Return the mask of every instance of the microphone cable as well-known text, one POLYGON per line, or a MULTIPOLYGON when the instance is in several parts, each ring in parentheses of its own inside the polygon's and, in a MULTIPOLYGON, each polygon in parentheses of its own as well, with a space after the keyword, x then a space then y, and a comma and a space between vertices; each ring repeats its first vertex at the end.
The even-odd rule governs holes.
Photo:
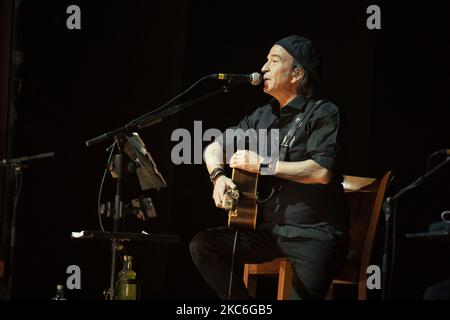
POLYGON ((97 209, 99 222, 102 233, 103 232, 105 231, 102 221, 101 214, 101 197, 103 189, 104 182, 108 171, 108 165, 109 165, 113 155, 117 142, 118 141, 114 141, 114 142, 111 146, 107 148, 106 152, 110 151, 110 152, 104 172, 100 185, 97 202, 97 209))
POLYGON ((231 266, 230 276, 229 281, 228 296, 227 300, 231 300, 232 284, 233 278, 235 257, 236 245, 239 232, 237 229, 235 232, 234 238, 232 255, 231 266))
POLYGON ((430 169, 431 159, 435 157, 436 155, 441 154, 446 154, 447 152, 447 150, 445 149, 441 150, 440 150, 433 153, 427 158, 427 163, 426 167, 425 174, 429 171, 430 171, 430 169))
POLYGON ((134 124, 142 119, 147 117, 165 108, 170 106, 170 104, 180 98, 191 90, 201 82, 207 79, 212 77, 212 75, 207 75, 197 81, 192 85, 188 88, 161 106, 156 109, 149 112, 131 121, 127 124, 126 123, 126 127, 134 125, 134 124))

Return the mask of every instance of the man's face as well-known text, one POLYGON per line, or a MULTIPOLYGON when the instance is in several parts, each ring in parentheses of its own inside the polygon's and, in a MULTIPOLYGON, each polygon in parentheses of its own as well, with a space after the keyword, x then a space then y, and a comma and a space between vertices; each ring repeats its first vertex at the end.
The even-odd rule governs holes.
POLYGON ((267 61, 264 65, 261 70, 264 75, 264 92, 271 95, 276 98, 289 94, 296 94, 296 82, 293 76, 294 73, 293 68, 293 57, 282 47, 278 45, 274 45, 271 49, 267 57, 267 61))

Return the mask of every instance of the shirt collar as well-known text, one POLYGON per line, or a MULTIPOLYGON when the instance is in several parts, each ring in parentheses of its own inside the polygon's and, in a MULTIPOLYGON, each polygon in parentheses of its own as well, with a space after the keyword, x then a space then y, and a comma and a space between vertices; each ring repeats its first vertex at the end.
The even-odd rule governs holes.
POLYGON ((276 104, 278 108, 278 113, 279 117, 284 118, 289 118, 294 115, 299 113, 300 112, 304 111, 306 104, 308 100, 304 97, 300 95, 298 95, 280 110, 280 106, 276 100, 276 104))
MULTIPOLYGON (((288 103, 285 107, 289 107, 294 108, 300 111, 304 109, 306 104, 307 100, 305 97, 301 95, 298 95, 288 103)), ((285 108, 281 109, 282 110, 285 108)))
POLYGON ((273 109, 273 113, 277 115, 277 117, 288 117, 299 112, 304 110, 306 105, 307 100, 304 96, 300 95, 298 95, 293 99, 284 107, 280 110, 279 104, 277 100, 273 98, 270 102, 270 103, 273 109))

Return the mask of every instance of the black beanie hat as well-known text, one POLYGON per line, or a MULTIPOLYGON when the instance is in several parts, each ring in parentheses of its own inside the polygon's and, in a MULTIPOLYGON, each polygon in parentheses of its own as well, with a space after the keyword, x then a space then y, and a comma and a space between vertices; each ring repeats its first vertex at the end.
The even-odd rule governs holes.
POLYGON ((294 59, 294 60, 312 74, 312 76, 319 82, 319 57, 314 47, 312 42, 308 39, 297 35, 291 35, 280 40, 274 43, 284 48, 294 59))

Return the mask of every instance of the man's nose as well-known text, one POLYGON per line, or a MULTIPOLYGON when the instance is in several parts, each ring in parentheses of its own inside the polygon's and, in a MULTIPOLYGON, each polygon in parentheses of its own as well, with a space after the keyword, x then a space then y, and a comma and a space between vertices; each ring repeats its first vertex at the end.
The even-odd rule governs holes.
POLYGON ((261 69, 261 72, 265 73, 269 71, 267 65, 267 63, 265 63, 261 69))

